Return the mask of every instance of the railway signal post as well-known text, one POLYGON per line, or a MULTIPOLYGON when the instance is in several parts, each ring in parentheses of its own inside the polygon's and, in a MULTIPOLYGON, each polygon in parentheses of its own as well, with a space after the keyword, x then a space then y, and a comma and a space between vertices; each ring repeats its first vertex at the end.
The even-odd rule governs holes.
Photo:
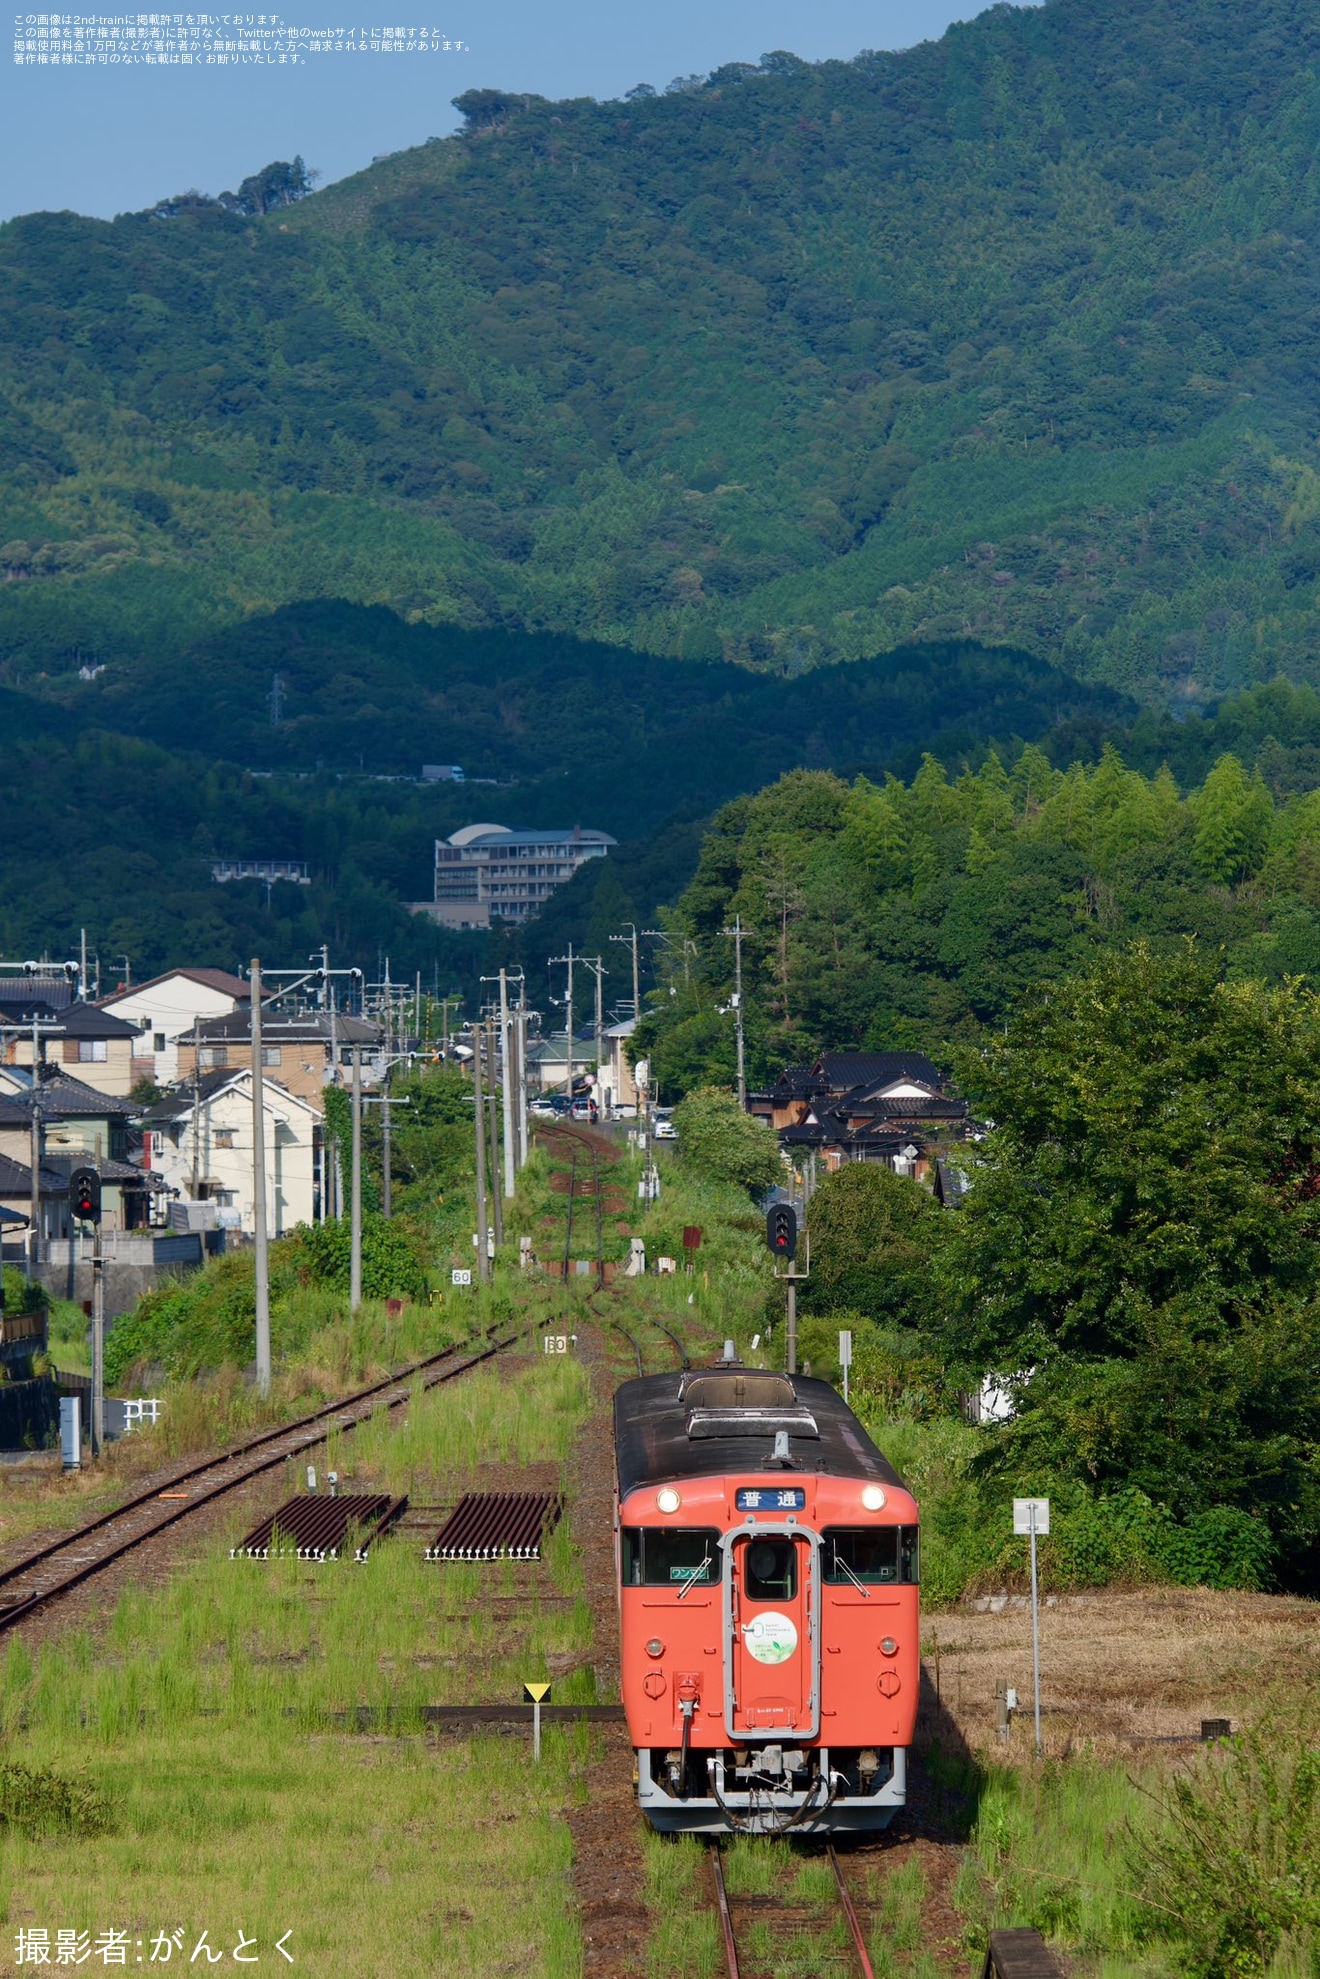
POLYGON ((796 1256, 798 1231, 796 1211, 791 1203, 779 1201, 772 1204, 767 1214, 767 1245, 776 1259, 775 1276, 787 1282, 787 1301, 786 1371, 791 1375, 797 1373, 797 1311, 796 1300, 797 1284, 809 1276, 809 1241, 804 1269, 796 1272, 792 1266, 796 1256), (782 1272, 777 1268, 780 1260, 787 1262, 788 1269, 782 1272))
POLYGON ((91 1224, 93 1228, 92 1296, 92 1382, 90 1436, 93 1457, 101 1456, 104 1440, 104 1264, 101 1239, 101 1182, 98 1170, 88 1165, 72 1171, 69 1183, 70 1205, 73 1216, 81 1222, 91 1224))

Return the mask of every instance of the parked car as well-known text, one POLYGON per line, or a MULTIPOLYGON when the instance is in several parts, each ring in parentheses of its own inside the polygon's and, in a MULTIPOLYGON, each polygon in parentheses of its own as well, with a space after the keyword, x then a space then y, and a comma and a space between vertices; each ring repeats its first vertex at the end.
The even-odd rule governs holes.
POLYGON ((612 1108, 613 1118, 631 1120, 637 1118, 638 1108, 635 1102, 616 1102, 612 1108))
POLYGON ((553 1119, 561 1117, 570 1111, 571 1103, 564 1094, 549 1093, 536 1096, 529 1104, 529 1113, 538 1118, 553 1119))
POLYGON ((658 1110, 653 1115, 652 1133, 655 1140, 676 1140, 678 1136, 670 1112, 658 1110))
POLYGON ((590 1098, 580 1097, 573 1101, 571 1109, 571 1118, 575 1120, 593 1122, 598 1121, 598 1109, 596 1101, 590 1098))

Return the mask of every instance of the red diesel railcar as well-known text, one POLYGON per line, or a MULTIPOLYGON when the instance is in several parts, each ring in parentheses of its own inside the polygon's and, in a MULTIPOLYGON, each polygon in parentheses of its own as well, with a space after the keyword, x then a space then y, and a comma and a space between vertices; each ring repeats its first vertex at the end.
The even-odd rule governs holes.
POLYGON ((748 1369, 726 1360, 720 1367, 628 1381, 615 1395, 617 1526, 623 1698, 636 1757, 640 1805, 654 1827, 667 1831, 824 1832, 883 1828, 903 1804, 919 1689, 918 1510, 915 1501, 837 1392, 821 1380, 748 1369))

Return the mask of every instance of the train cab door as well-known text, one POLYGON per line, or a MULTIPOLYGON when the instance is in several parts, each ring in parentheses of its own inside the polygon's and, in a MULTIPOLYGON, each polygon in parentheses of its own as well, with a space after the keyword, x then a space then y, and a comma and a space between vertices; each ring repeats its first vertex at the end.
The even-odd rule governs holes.
POLYGON ((820 1637, 819 1565, 815 1536, 786 1526, 735 1531, 726 1543, 725 1588, 725 1682, 726 1726, 730 1736, 811 1737, 818 1733, 820 1637))

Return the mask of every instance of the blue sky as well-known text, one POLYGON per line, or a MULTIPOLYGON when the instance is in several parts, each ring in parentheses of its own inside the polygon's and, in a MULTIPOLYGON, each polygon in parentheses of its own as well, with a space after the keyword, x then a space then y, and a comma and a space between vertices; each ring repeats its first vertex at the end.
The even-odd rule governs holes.
POLYGON ((67 208, 105 218, 191 187, 216 194, 271 160, 300 154, 330 182, 363 167, 377 154, 404 148, 455 128, 450 98, 475 85, 523 89, 551 97, 614 97, 643 80, 660 89, 673 78, 784 47, 806 58, 850 57, 863 48, 898 49, 941 34, 949 22, 981 12, 980 0, 813 0, 809 7, 778 0, 668 0, 661 6, 566 0, 557 8, 541 0, 414 0, 408 15, 357 12, 358 0, 285 0, 284 20, 299 26, 345 27, 388 20, 426 23, 468 43, 470 52, 437 57, 355 57, 298 70, 121 70, 15 66, 7 46, 0 92, 0 219, 35 210, 67 208))

